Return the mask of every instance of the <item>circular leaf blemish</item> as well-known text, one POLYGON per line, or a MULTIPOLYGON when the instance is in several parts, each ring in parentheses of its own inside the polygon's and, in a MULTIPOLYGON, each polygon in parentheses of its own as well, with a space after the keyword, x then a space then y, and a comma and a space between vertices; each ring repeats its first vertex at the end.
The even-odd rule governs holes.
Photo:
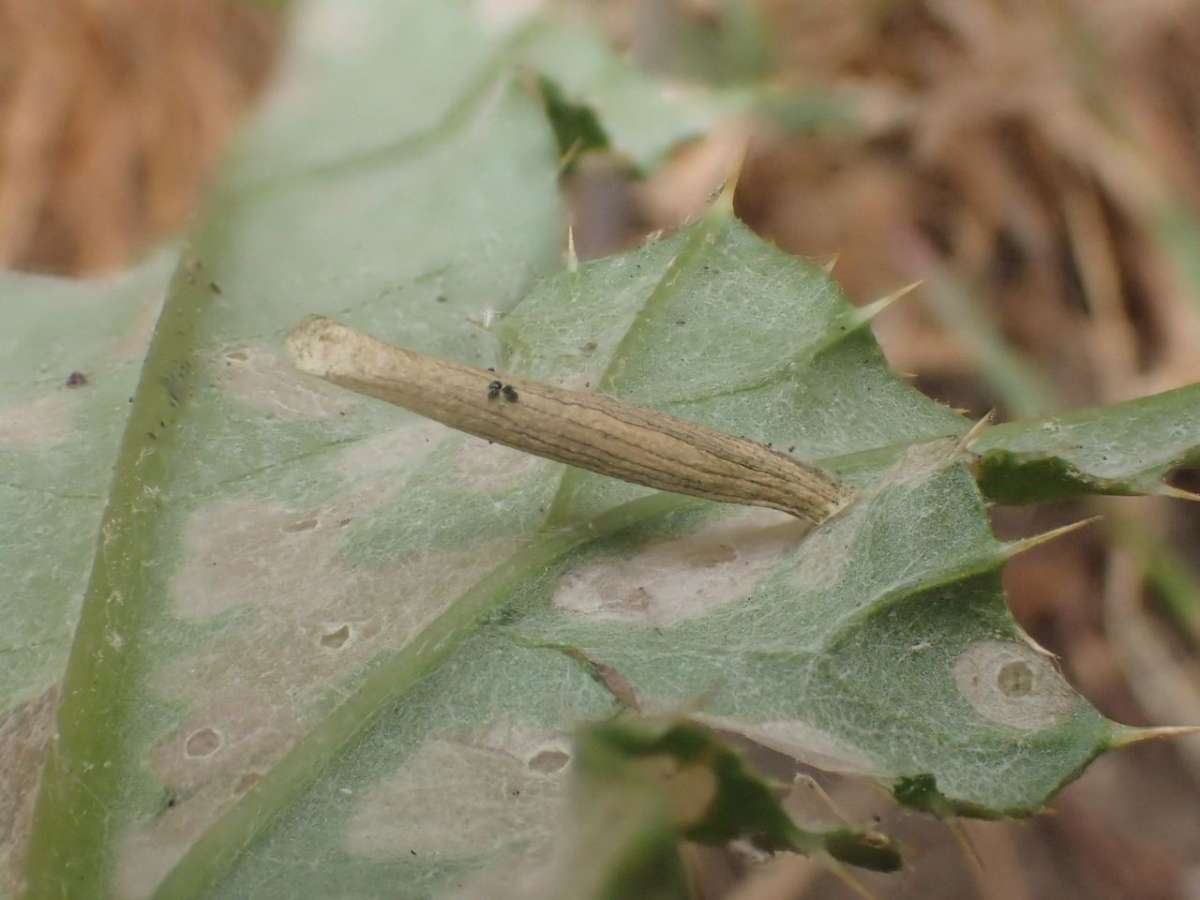
POLYGON ((539 752, 529 760, 528 765, 530 769, 547 774, 556 772, 564 768, 570 760, 570 755, 558 749, 547 749, 539 752))
POLYGON ((185 754, 192 758, 200 758, 210 756, 218 750, 222 742, 222 736, 214 729, 206 727, 198 730, 189 735, 185 743, 185 754))
POLYGON ((320 640, 320 644, 324 647, 332 649, 339 649, 346 643, 350 636, 350 629, 348 625, 344 624, 338 628, 328 631, 321 636, 320 640))
POLYGON ((987 640, 971 644, 954 662, 953 675, 959 691, 977 712, 988 720, 1027 730, 1040 730, 1057 724, 1073 713, 1078 697, 1059 673, 1052 660, 1026 645, 1014 642, 987 640))
POLYGON ((997 684, 1000 691, 1005 695, 1011 697, 1025 696, 1031 692, 1033 684, 1033 673, 1029 666, 1023 661, 1013 661, 1002 666, 998 673, 997 684))

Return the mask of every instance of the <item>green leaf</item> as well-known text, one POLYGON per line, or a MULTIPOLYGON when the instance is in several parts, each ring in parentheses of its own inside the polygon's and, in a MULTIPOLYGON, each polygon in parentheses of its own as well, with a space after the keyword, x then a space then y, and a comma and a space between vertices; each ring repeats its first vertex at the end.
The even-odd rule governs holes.
MULTIPOLYGON (((983 429, 970 445, 972 469, 983 493, 992 501, 1013 504, 1049 502, 1088 495, 1133 495, 1156 494, 1189 496, 1165 483, 1166 476, 1180 469, 1195 467, 1200 461, 1200 429, 1195 425, 1200 414, 1200 386, 1190 385, 1178 389, 1109 406, 1080 409, 1038 420, 1011 422, 983 429)), ((893 463, 905 451, 903 446, 891 446, 819 460, 823 466, 852 482, 867 482, 882 468, 893 463)))
POLYGON ((176 252, 166 249, 120 277, 81 282, 10 273, 0 274, 5 321, 0 338, 3 373, 0 385, 0 489, 0 560, 4 565, 6 587, 0 598, 0 614, 6 626, 0 648, 0 716, 20 704, 37 705, 61 675, 78 610, 78 600, 88 573, 130 397, 136 387, 139 368, 176 259, 176 252))
MULTIPOLYGON (((680 710, 828 768, 875 776, 919 809, 987 815, 1033 812, 1119 734, 1065 684, 1051 662, 1027 642, 1005 609, 998 571, 1017 547, 996 542, 958 438, 967 424, 890 374, 867 325, 824 272, 761 241, 722 209, 666 240, 554 276, 563 229, 555 142, 541 106, 517 73, 532 28, 470 18, 456 4, 314 4, 280 94, 241 146, 177 270, 132 397, 136 366, 120 343, 138 306, 156 302, 162 268, 131 275, 101 316, 84 286, 77 297, 19 307, 4 364, 6 494, 15 505, 0 553, 15 590, 18 672, 4 701, 3 749, 48 756, 35 810, 26 787, 19 818, 30 895, 329 897, 487 893, 498 872, 537 871, 568 813, 568 777, 589 748, 570 736, 632 702, 652 713, 680 710), (778 514, 663 496, 489 445, 298 375, 283 356, 282 336, 301 316, 330 313, 388 340, 457 360, 597 389, 854 471, 860 499, 814 532, 778 514), (74 369, 96 376, 85 389, 63 386, 74 369), (80 522, 60 550, 46 537, 80 522)), ((744 794, 757 782, 713 742, 705 756, 744 794)), ((704 821, 703 835, 718 841, 747 825, 736 809, 704 821)), ((626 758, 668 738, 625 739, 626 758)), ((861 845, 824 843, 847 857, 861 845)))
POLYGON ((740 757, 702 726, 686 721, 646 724, 627 721, 591 726, 576 741, 575 777, 582 783, 582 803, 594 802, 616 783, 637 782, 639 793, 659 794, 678 835, 703 844, 720 845, 741 838, 765 851, 789 850, 805 853, 823 851, 885 872, 899 868, 900 858, 894 847, 880 835, 844 829, 822 833, 802 830, 790 818, 770 785, 746 769, 740 757))
POLYGON ((539 79, 539 87, 546 107, 547 115, 553 127, 561 156, 569 160, 575 153, 603 150, 609 148, 609 139, 591 107, 570 102, 554 81, 544 76, 539 79))
POLYGON ((141 363, 177 254, 165 249, 119 277, 82 282, 8 273, 0 274, 4 327, 0 329, 0 500, 0 570, 5 588, 0 593, 0 618, 4 623, 0 650, 0 835, 0 896, 8 896, 20 864, 14 854, 22 846, 42 764, 42 753, 53 731, 55 705, 78 614, 80 597, 88 578, 120 440, 141 363))
POLYGON ((619 153, 641 171, 650 171, 662 164, 680 143, 706 136, 723 123, 750 115, 766 118, 789 131, 844 131, 859 128, 861 116, 856 99, 847 91, 821 88, 781 88, 765 83, 718 87, 708 87, 684 82, 667 84, 653 79, 617 55, 592 31, 549 18, 533 20, 522 34, 519 52, 523 64, 539 74, 542 92, 563 153, 604 149, 619 153))
MULTIPOLYGON (((528 15, 517 5, 475 0, 448 0, 433 12, 413 0, 367 0, 352 5, 311 2, 307 14, 299 14, 285 73, 286 87, 250 128, 225 181, 226 190, 271 183, 294 173, 412 151, 436 141, 442 130, 454 128, 501 74, 519 70, 537 73, 565 152, 580 134, 587 150, 612 145, 641 169, 653 169, 679 143, 705 135, 722 120, 749 109, 764 92, 662 86, 615 53, 594 31, 552 14, 528 15), (314 123, 336 123, 337 127, 319 128, 314 123), (380 88, 381 80, 395 89, 380 88)), ((800 106, 827 111, 828 101, 807 99, 800 106)))
MULTIPOLYGON (((995 814, 1032 812, 1112 739, 1112 727, 1065 685, 1050 661, 1026 643, 1004 606, 998 570, 1015 549, 992 540, 982 502, 954 438, 916 447, 874 482, 855 505, 810 535, 788 517, 667 497, 450 435, 432 455, 422 443, 440 433, 399 413, 382 440, 394 448, 382 504, 378 469, 355 466, 361 447, 338 448, 269 476, 254 492, 267 497, 299 482, 323 493, 293 509, 310 557, 354 580, 361 619, 371 623, 391 609, 416 624, 343 684, 339 700, 240 801, 198 838, 162 894, 187 897, 204 884, 234 895, 288 880, 295 859, 320 860, 304 881, 315 894, 394 877, 442 891, 474 869, 481 884, 518 860, 549 855, 560 805, 573 725, 629 703, 596 666, 623 682, 645 709, 671 709, 703 697, 701 717, 813 762, 890 780, 927 774, 953 809, 995 814), (339 534, 306 507, 346 509, 347 498, 372 497, 370 513, 339 534), (362 588, 398 566, 404 587, 371 605, 362 588), (498 784, 518 793, 496 797, 498 784)), ((622 397, 816 456, 961 430, 961 421, 890 375, 864 322, 823 272, 764 243, 723 212, 665 241, 543 282, 503 320, 507 367, 547 380, 600 387, 622 397)), ((367 311, 355 323, 386 335, 397 327, 367 311)), ((226 562, 248 536, 205 549, 226 562)), ((326 583, 323 574, 304 569, 304 590, 326 583)), ((262 591, 257 572, 237 592, 262 591)), ((293 597, 271 614, 304 604, 293 597)), ((261 674, 243 681, 268 688, 261 674)))
POLYGON ((901 859, 892 841, 874 831, 844 828, 818 833, 799 828, 781 804, 782 786, 771 785, 748 770, 740 757, 705 727, 685 720, 649 722, 625 719, 588 726, 577 737, 569 804, 574 825, 564 832, 535 889, 527 883, 507 895, 581 898, 690 897, 679 856, 683 839, 718 846, 739 838, 767 852, 786 849, 804 853, 826 853, 834 858, 886 872, 897 869, 901 859))
MULTIPOLYGON (((407 562, 366 579, 354 575, 372 551, 344 570, 335 563, 336 546, 370 517, 356 502, 337 515, 329 506, 341 480, 327 465, 331 449, 351 447, 383 464, 377 477, 396 475, 388 450, 365 439, 384 431, 385 416, 299 382, 280 353, 281 330, 304 308, 352 311, 431 351, 487 364, 494 358, 494 341, 470 321, 485 320, 518 299, 534 275, 556 261, 562 232, 553 141, 537 102, 513 81, 512 64, 476 67, 478 77, 453 79, 458 94, 416 90, 377 93, 426 104, 372 117, 358 100, 365 84, 434 82, 429 41, 472 32, 458 12, 426 13, 424 4, 378 4, 368 20, 336 3, 321 7, 331 31, 314 32, 299 56, 331 54, 342 62, 328 71, 312 61, 291 71, 261 129, 251 132, 174 281, 131 407, 127 402, 141 348, 136 348, 125 382, 99 378, 114 440, 128 407, 127 425, 115 469, 100 425, 76 437, 70 428, 71 402, 57 399, 67 370, 39 382, 20 367, 8 371, 27 408, 46 410, 55 442, 73 438, 62 464, 35 442, 16 448, 6 468, 21 499, 72 476, 70 492, 101 496, 109 479, 113 484, 63 686, 59 722, 35 814, 28 869, 33 891, 51 894, 109 882, 128 894, 148 891, 205 825, 270 765, 380 646, 407 633, 427 615, 411 609, 387 613, 407 562), (299 568, 286 556, 301 551, 308 532, 325 535, 329 553, 299 568), (73 472, 90 452, 98 464, 84 480, 73 472), (244 683, 273 671, 272 687, 259 692, 244 683), (383 44, 380 35, 403 35, 405 44, 383 44), (324 474, 306 483, 305 466, 324 474)), ((22 620, 40 618, 47 633, 69 630, 79 594, 56 590, 55 578, 76 589, 85 567, 31 577, 29 593, 20 595, 22 620), (43 595, 61 605, 47 617, 43 595)), ((36 663, 21 666, 21 693, 5 693, 6 712, 26 697, 44 695, 62 675, 62 657, 34 651, 36 663)), ((4 547, 9 572, 31 556, 26 540, 4 547)), ((81 546, 96 534, 97 499, 91 521, 80 519, 81 546)), ((68 365, 86 369, 92 358, 80 353, 68 365)), ((20 532, 46 536, 20 519, 20 532)), ((110 329, 132 330, 114 315, 110 329)))
POLYGON ((704 136, 724 120, 752 109, 762 92, 750 89, 712 89, 675 85, 668 88, 615 55, 607 45, 591 31, 554 20, 540 20, 529 27, 521 49, 522 63, 542 75, 548 103, 565 154, 577 137, 583 138, 583 149, 610 147, 626 156, 638 169, 647 170, 659 166, 678 143, 704 136))
POLYGON ((1008 423, 986 430, 971 447, 977 458, 977 476, 984 493, 1002 503, 1023 503, 1047 501, 1085 494, 1148 494, 1164 492, 1163 479, 1174 470, 1200 463, 1200 384, 1110 406, 1078 410, 1038 421, 1008 423))

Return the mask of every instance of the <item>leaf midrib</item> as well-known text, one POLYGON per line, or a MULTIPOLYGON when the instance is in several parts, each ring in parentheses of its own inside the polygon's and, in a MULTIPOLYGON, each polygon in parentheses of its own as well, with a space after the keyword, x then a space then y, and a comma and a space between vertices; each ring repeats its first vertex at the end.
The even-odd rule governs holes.
MULTIPOLYGON (((143 367, 121 442, 64 677, 56 720, 59 737, 48 750, 33 817, 25 871, 28 896, 68 896, 79 886, 109 885, 114 863, 109 811, 137 766, 125 741, 141 655, 140 641, 153 598, 141 583, 141 561, 158 540, 154 522, 160 502, 146 490, 167 483, 162 458, 169 432, 158 423, 177 420, 179 413, 162 387, 164 377, 186 368, 201 344, 198 338, 205 303, 193 301, 208 290, 189 275, 196 259, 184 256, 177 265, 143 367), (164 430, 164 441, 148 442, 147 434, 164 430), (122 635, 119 647, 109 643, 111 633, 122 635)), ((213 203, 237 204, 290 185, 415 156, 471 121, 473 114, 500 85, 514 54, 544 26, 535 19, 502 42, 458 101, 427 131, 333 163, 304 168, 272 178, 228 183, 208 200, 213 203)), ((193 866, 202 847, 194 845, 183 858, 193 866)), ((223 816, 205 836, 222 831, 223 816)), ((247 796, 227 814, 246 809, 247 796)), ((443 616, 462 608, 461 597, 443 616)), ((552 541, 542 543, 547 551, 558 545, 552 541)), ((182 883, 172 875, 164 885, 182 883)), ((316 730, 299 743, 307 746, 316 730)))
POLYGON ((215 884, 236 862, 239 855, 254 842, 289 808, 331 763, 357 743, 389 708, 447 659, 486 618, 504 606, 520 584, 534 574, 545 570, 577 547, 633 527, 646 520, 702 501, 665 494, 658 494, 628 502, 574 528, 536 534, 528 547, 514 554, 452 602, 447 609, 398 652, 377 656, 363 668, 370 673, 329 715, 297 741, 277 764, 194 842, 155 893, 156 900, 188 900, 215 884))

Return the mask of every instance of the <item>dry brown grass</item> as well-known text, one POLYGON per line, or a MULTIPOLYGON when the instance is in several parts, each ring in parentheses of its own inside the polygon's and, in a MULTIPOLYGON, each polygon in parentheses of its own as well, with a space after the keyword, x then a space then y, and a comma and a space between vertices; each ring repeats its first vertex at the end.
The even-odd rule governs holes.
MULTIPOLYGON (((870 99, 879 123, 865 135, 833 141, 775 139, 761 146, 741 197, 743 211, 766 233, 802 253, 840 253, 838 274, 853 296, 868 298, 941 265, 952 269, 1001 317, 1006 334, 1053 376, 1067 402, 1118 399, 1198 378, 1194 288, 1175 279, 1156 232, 1169 201, 1200 209, 1200 143, 1200 11, 1194 4, 1016 0, 815 3, 773 2, 792 81, 846 86, 870 99)), ((919 370, 928 377, 971 377, 974 360, 919 331, 894 343, 899 368, 919 370)))
POLYGON ((223 0, 0 0, 0 266, 66 273, 92 273, 123 266, 157 240, 178 231, 195 208, 199 192, 236 121, 269 72, 278 37, 278 16, 247 2, 223 0))

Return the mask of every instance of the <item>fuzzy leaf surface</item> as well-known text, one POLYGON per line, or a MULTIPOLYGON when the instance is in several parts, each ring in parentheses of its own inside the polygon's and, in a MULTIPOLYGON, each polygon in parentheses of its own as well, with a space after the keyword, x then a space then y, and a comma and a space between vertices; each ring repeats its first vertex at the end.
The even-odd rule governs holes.
POLYGON ((1085 494, 1150 494, 1160 492, 1164 478, 1174 470, 1200 464, 1200 384, 1190 386, 1110 406, 1077 410, 1041 420, 1008 423, 986 430, 971 448, 978 458, 978 478, 985 493, 1001 502, 1021 503, 1046 501, 1085 494))
MULTIPOLYGON (((823 271, 767 245, 726 214, 715 212, 697 225, 632 254, 590 263, 542 282, 503 319, 501 367, 564 385, 587 386, 818 458, 907 441, 916 446, 867 482, 857 503, 812 533, 786 516, 665 496, 454 435, 385 407, 363 406, 392 421, 372 442, 389 447, 384 490, 377 470, 356 468, 359 443, 308 460, 304 484, 325 485, 327 506, 368 497, 371 509, 344 508, 356 524, 334 536, 336 565, 366 585, 379 569, 399 564, 406 577, 382 609, 423 618, 364 658, 362 670, 341 682, 343 694, 241 800, 199 836, 164 895, 189 896, 193 884, 274 897, 299 888, 287 875, 307 859, 304 889, 320 894, 351 883, 366 893, 399 878, 419 897, 456 888, 485 895, 497 873, 550 860, 578 726, 630 705, 665 712, 699 701, 699 717, 820 765, 902 783, 921 777, 946 810, 992 815, 1032 812, 1109 744, 1113 728, 1068 687, 1049 660, 1027 644, 1005 608, 998 573, 1011 550, 990 536, 984 505, 956 441, 963 422, 889 373, 868 328, 823 271)), ((310 547, 295 558, 330 559, 321 525, 297 532, 310 547)), ((388 322, 351 310, 351 323, 391 339, 388 322)), ((384 611, 364 605, 360 629, 372 628, 384 611)), ((271 479, 296 483, 292 466, 271 479)), ((324 523, 329 514, 295 511, 324 523)))
MULTIPOLYGON (((6 810, 29 857, 6 876, 39 896, 66 896, 95 886, 117 897, 487 895, 498 872, 539 871, 561 826, 577 728, 629 704, 654 712, 694 706, 697 716, 818 764, 879 777, 917 808, 991 815, 1033 811, 1113 741, 1114 731, 1021 636, 1005 607, 998 572, 1012 549, 995 541, 957 438, 967 424, 890 374, 865 321, 822 270, 778 251, 721 211, 657 244, 554 275, 563 231, 556 144, 540 103, 517 73, 523 33, 452 4, 330 2, 311 6, 280 94, 241 145, 174 277, 134 394, 136 363, 120 368, 103 337, 137 332, 115 318, 68 336, 40 376, 13 364, 10 407, 57 403, 65 366, 96 372, 101 415, 69 411, 75 447, 6 446, 19 512, 43 531, 60 527, 28 498, 80 493, 91 538, 60 559, 12 530, 3 549, 5 569, 52 575, 54 656, 25 653, 0 736, 40 750, 53 727, 53 691, 63 695, 36 810, 6 810), (667 497, 489 445, 296 374, 282 353, 286 330, 314 311, 423 352, 606 392, 815 459, 848 460, 899 447, 887 461, 855 468, 860 500, 814 532, 781 515, 667 497), (376 102, 381 81, 404 86, 391 106, 376 102)), ((33 583, 19 613, 31 639, 43 588, 33 583)))

